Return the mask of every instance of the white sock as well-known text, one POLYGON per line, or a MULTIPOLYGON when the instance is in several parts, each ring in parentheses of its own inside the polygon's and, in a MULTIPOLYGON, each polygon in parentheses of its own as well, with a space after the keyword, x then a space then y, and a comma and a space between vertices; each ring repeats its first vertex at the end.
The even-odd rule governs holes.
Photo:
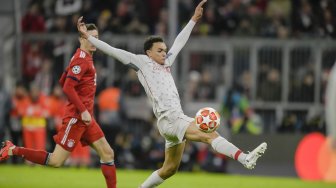
POLYGON ((150 188, 155 187, 159 185, 164 182, 164 178, 163 180, 158 174, 158 170, 155 171, 145 180, 140 187, 141 188, 150 188))
POLYGON ((216 138, 211 142, 211 144, 212 148, 217 152, 223 154, 232 158, 238 161, 243 164, 245 163, 245 159, 247 155, 244 153, 238 148, 224 138, 220 136, 216 138))

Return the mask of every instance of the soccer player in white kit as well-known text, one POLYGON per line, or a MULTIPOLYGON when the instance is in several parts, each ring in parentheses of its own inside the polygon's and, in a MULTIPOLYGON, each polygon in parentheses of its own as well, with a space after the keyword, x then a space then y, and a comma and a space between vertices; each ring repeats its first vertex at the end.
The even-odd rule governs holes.
POLYGON ((137 73, 139 79, 144 88, 146 93, 152 104, 154 113, 158 120, 157 124, 159 132, 166 139, 165 150, 165 159, 162 167, 151 174, 139 187, 142 188, 156 187, 157 186, 176 173, 180 164, 185 145, 185 139, 189 140, 206 143, 212 146, 215 151, 230 157, 242 163, 246 168, 251 169, 256 165, 256 161, 265 151, 267 147, 266 143, 261 144, 251 152, 246 154, 222 137, 217 132, 207 133, 203 132, 195 126, 194 119, 184 115, 180 102, 179 95, 171 73, 171 67, 176 57, 187 41, 196 22, 202 17, 203 11, 202 7, 207 0, 203 0, 197 6, 194 14, 189 22, 177 36, 170 50, 167 53, 167 47, 161 37, 150 37, 145 41, 144 46, 145 55, 138 55, 119 49, 113 47, 104 42, 89 35, 86 31, 85 25, 80 17, 77 27, 80 33, 99 49, 105 53, 115 58, 124 64, 133 68, 137 73))

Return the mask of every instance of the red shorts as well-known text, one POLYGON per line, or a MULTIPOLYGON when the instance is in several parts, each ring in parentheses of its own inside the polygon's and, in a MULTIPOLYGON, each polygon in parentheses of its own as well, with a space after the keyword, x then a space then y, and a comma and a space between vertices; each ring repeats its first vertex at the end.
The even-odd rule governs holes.
POLYGON ((92 119, 92 121, 90 125, 85 125, 82 121, 75 118, 65 118, 62 123, 62 127, 61 128, 55 136, 54 134, 54 139, 55 143, 60 145, 61 146, 66 150, 70 152, 72 152, 77 144, 81 141, 83 147, 89 145, 103 137, 104 137, 104 133, 103 132, 95 120, 96 119, 92 119))

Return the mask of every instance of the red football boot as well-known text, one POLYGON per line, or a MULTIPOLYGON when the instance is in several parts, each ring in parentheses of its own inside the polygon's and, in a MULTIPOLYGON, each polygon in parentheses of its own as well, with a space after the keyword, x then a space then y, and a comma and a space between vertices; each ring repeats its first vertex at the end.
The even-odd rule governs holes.
POLYGON ((15 145, 10 141, 4 141, 6 142, 2 142, 2 146, 0 152, 0 161, 3 161, 9 158, 11 156, 9 155, 8 154, 8 153, 11 147, 15 147, 15 145))

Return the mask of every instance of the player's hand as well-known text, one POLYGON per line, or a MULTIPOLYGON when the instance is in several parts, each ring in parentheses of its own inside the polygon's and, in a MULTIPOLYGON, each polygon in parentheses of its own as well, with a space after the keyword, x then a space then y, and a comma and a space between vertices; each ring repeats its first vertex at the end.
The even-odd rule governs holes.
POLYGON ((196 22, 202 17, 203 13, 203 8, 202 6, 208 1, 206 0, 202 0, 198 5, 195 10, 195 12, 193 16, 192 15, 192 20, 196 22))
POLYGON ((90 113, 86 110, 85 111, 81 113, 81 118, 84 123, 84 124, 89 125, 90 125, 91 121, 91 117, 90 113))
POLYGON ((82 36, 83 37, 86 39, 89 37, 89 33, 88 35, 87 30, 85 23, 81 20, 83 20, 83 16, 82 16, 78 19, 77 24, 77 28, 80 33, 82 36))

